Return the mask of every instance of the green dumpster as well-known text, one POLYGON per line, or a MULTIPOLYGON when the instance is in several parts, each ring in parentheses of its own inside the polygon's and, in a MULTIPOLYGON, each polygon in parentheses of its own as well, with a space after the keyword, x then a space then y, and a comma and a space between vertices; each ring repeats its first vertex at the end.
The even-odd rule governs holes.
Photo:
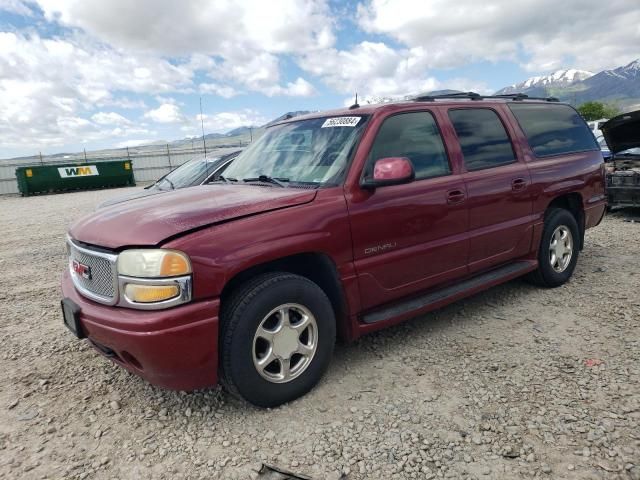
POLYGON ((135 182, 131 163, 129 160, 119 161, 99 162, 82 164, 45 165, 18 167, 16 173, 19 190, 23 196, 33 195, 39 193, 58 192, 128 186, 134 186, 135 182))

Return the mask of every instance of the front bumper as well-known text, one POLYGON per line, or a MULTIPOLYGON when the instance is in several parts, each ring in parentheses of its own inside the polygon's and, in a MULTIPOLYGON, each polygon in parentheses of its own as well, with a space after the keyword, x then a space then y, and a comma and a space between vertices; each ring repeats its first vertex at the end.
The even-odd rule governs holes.
POLYGON ((81 308, 80 325, 85 335, 98 351, 120 365, 157 386, 175 390, 191 390, 212 386, 217 383, 218 345, 218 321, 219 299, 195 302, 166 310, 144 311, 101 305, 82 296, 75 289, 67 269, 62 276, 62 289, 64 297, 69 298, 81 308))
POLYGON ((607 185, 608 205, 614 207, 640 207, 640 172, 630 170, 628 171, 619 171, 607 174, 607 185))

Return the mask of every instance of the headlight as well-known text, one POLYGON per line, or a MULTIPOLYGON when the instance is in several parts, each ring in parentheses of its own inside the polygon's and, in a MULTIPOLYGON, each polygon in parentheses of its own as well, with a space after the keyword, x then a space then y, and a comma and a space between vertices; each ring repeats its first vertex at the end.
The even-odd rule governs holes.
POLYGON ((166 249, 132 249, 123 251, 118 255, 117 266, 120 297, 119 305, 139 309, 163 309, 189 302, 191 298, 192 267, 188 256, 182 252, 166 249))
POLYGON ((192 271, 189 259, 184 253, 174 250, 152 249, 134 249, 130 250, 126 250, 119 254, 117 262, 117 269, 119 274, 132 277, 145 278, 153 278, 172 277, 190 274, 192 271))

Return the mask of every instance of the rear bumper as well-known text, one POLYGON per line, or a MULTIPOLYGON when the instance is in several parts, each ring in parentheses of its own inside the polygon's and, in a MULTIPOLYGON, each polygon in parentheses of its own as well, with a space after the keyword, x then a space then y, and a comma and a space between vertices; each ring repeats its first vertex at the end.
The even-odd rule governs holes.
POLYGON ((65 271, 62 278, 63 295, 72 300, 81 308, 80 319, 81 328, 96 350, 120 365, 157 386, 175 390, 191 390, 212 386, 217 383, 218 334, 218 322, 219 300, 196 302, 167 310, 153 311, 142 311, 101 305, 79 295, 72 283, 69 273, 65 271))

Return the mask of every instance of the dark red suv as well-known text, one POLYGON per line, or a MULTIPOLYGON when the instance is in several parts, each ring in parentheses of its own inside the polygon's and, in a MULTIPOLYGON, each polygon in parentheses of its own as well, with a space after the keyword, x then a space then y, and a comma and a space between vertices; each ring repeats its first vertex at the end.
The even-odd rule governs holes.
POLYGON ((544 287, 557 287, 570 279, 587 229, 601 222, 605 208, 602 154, 590 130, 572 107, 550 100, 534 100, 519 96, 495 98, 470 95, 457 97, 422 97, 410 102, 349 108, 299 117, 270 127, 260 139, 243 151, 217 182, 103 208, 76 222, 68 233, 69 267, 62 280, 64 321, 79 338, 88 338, 99 352, 158 386, 186 390, 212 386, 220 379, 229 391, 259 406, 275 406, 304 394, 316 384, 329 364, 336 337, 351 340, 523 275, 544 287))

